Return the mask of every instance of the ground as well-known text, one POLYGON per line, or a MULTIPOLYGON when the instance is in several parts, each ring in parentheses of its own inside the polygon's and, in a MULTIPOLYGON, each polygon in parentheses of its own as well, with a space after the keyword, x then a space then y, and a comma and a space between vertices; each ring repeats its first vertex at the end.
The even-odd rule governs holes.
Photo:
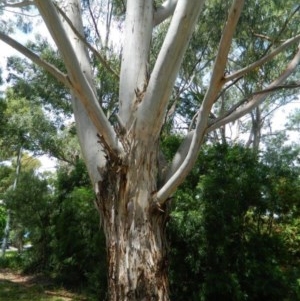
POLYGON ((0 269, 0 301, 13 301, 17 300, 30 301, 83 301, 87 300, 87 298, 70 292, 62 288, 58 288, 54 286, 52 281, 45 277, 41 275, 30 276, 21 274, 13 271, 9 269, 0 269))

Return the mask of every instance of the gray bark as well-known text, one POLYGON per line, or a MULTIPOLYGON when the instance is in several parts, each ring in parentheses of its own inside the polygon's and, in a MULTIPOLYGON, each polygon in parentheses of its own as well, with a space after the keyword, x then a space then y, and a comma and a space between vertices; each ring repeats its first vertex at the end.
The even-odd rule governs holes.
POLYGON ((109 294, 109 300, 114 301, 169 300, 169 290, 167 270, 167 242, 165 232, 166 223, 168 219, 168 211, 167 204, 161 207, 154 203, 153 197, 157 189, 158 157, 158 141, 153 141, 148 144, 140 144, 134 138, 123 142, 128 146, 128 152, 124 161, 120 161, 108 152, 108 163, 102 180, 99 184, 97 199, 98 210, 101 214, 103 225, 107 240, 107 253, 109 270, 108 274, 109 294))
MULTIPOLYGON (((4 234, 2 242, 2 256, 4 259, 6 252, 6 250, 8 246, 10 234, 11 220, 11 213, 10 209, 7 209, 6 226, 5 224, 4 234)), ((12 188, 13 191, 15 191, 17 187, 18 179, 20 174, 21 168, 21 167, 22 147, 23 146, 21 146, 18 151, 17 158, 17 164, 16 169, 14 182, 12 188)))

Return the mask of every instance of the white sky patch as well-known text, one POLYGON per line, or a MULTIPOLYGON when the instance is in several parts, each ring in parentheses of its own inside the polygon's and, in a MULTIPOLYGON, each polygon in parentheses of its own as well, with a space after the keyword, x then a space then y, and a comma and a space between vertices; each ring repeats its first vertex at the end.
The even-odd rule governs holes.
MULTIPOLYGON (((285 129, 285 126, 288 121, 288 119, 289 115, 293 113, 296 109, 300 109, 300 95, 298 95, 297 99, 287 104, 275 111, 272 120, 272 128, 279 131, 285 129)), ((288 139, 287 143, 289 144, 294 143, 299 144, 300 140, 300 133, 296 131, 287 131, 288 135, 288 139)))
POLYGON ((288 115, 294 112, 295 110, 300 108, 300 94, 297 99, 285 105, 274 112, 274 120, 277 122, 274 124, 275 128, 282 129, 284 128, 284 126, 288 120, 288 115))
POLYGON ((38 172, 42 173, 45 172, 55 172, 57 164, 57 160, 54 158, 47 155, 41 155, 43 156, 38 156, 37 158, 42 164, 42 165, 39 169, 38 167, 38 172))
POLYGON ((21 55, 17 51, 5 43, 1 41, 0 42, 0 65, 2 73, 1 74, 3 81, 3 85, 0 86, 0 91, 4 92, 7 87, 6 78, 7 80, 8 74, 8 73, 6 69, 7 59, 9 57, 15 55, 21 55))

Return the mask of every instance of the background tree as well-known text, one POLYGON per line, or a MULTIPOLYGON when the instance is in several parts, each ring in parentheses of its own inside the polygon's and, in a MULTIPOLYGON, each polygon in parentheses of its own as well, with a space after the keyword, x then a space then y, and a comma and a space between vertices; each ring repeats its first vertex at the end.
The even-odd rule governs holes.
MULTIPOLYGON (((270 93, 285 88, 295 88, 299 84, 286 81, 298 66, 300 54, 297 44, 300 38, 296 28, 298 7, 291 1, 286 2, 278 1, 270 8, 266 0, 258 14, 251 13, 257 9, 254 3, 244 5, 244 1, 209 2, 177 0, 164 2, 127 0, 125 4, 110 0, 120 15, 125 11, 124 38, 119 76, 103 53, 89 43, 85 37, 84 16, 80 1, 72 0, 59 2, 37 0, 26 2, 4 2, 1 9, 35 5, 52 36, 64 63, 64 68, 59 68, 9 37, 9 22, 2 23, 0 38, 49 72, 72 92, 71 100, 77 126, 77 131, 83 155, 97 198, 97 206, 102 219, 107 242, 108 262, 109 300, 141 300, 146 299, 169 300, 168 291, 165 226, 168 216, 170 197, 192 169, 207 134, 248 113, 267 99, 270 93), (221 16, 219 26, 214 27, 217 34, 213 35, 216 41, 212 56, 205 56, 201 70, 206 73, 201 79, 208 84, 200 91, 199 104, 189 127, 192 131, 187 134, 168 168, 163 167, 160 159, 160 135, 165 122, 169 106, 174 86, 181 79, 177 76, 194 29, 203 29, 198 31, 201 41, 206 39, 210 22, 215 22, 215 16, 221 16), (109 118, 105 113, 106 104, 98 98, 93 61, 94 56, 119 80, 119 95, 115 118, 109 118), (255 28, 254 32, 245 30, 249 24, 248 16, 261 16, 261 20, 253 19, 254 24, 264 24, 270 14, 285 16, 285 23, 277 22, 278 30, 274 32, 274 26, 255 28), (156 55, 150 59, 152 41, 161 23, 171 16, 171 20, 156 55), (259 83, 254 89, 248 89, 247 83, 253 83, 251 76, 255 77, 259 83), (248 53, 251 45, 255 56, 243 55, 248 53), (268 64, 278 67, 271 68, 272 72, 266 72, 268 64), (220 108, 216 117, 215 108, 220 108), (268 37, 262 41, 261 36, 268 37)), ((96 22, 89 3, 83 2, 94 26, 96 22)), ((203 49, 200 44, 198 55, 203 49)))
MULTIPOLYGON (((8 189, 16 190, 22 164, 26 162, 27 167, 37 167, 37 161, 24 154, 24 150, 37 151, 38 147, 37 146, 38 144, 42 145, 46 141, 53 135, 53 127, 51 127, 51 122, 46 118, 40 105, 27 102, 25 98, 19 97, 13 93, 13 91, 8 89, 4 98, 0 100, 3 106, 2 114, 3 118, 3 123, 2 125, 5 132, 0 139, 1 149, 1 160, 10 160, 16 157, 15 171, 13 175, 8 189), (40 132, 36 131, 38 126, 40 128, 40 132), (38 138, 37 133, 43 133, 38 138)), ((8 208, 7 213, 6 224, 4 237, 2 245, 2 254, 5 255, 10 233, 10 224, 11 220, 10 211, 8 208)))

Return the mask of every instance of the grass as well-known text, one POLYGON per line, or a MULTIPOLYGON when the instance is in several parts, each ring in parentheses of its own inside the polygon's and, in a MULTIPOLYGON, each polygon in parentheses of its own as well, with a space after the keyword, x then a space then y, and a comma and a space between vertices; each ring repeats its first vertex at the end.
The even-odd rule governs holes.
MULTIPOLYGON (((0 281, 0 301, 14 301, 18 300, 27 301, 82 301, 87 300, 85 297, 71 293, 64 289, 51 286, 48 285, 44 286, 37 282, 33 281, 23 281, 17 282, 14 280, 7 280, 2 278, 0 281)), ((16 279, 18 279, 18 275, 16 275, 16 279)))
POLYGON ((11 281, 5 280, 0 280, 0 301, 14 301, 18 300, 29 301, 58 301, 75 300, 79 300, 79 299, 61 296, 57 296, 55 292, 47 292, 44 288, 37 286, 33 286, 29 287, 19 283, 15 283, 11 281))
POLYGON ((71 293, 65 289, 55 286, 52 281, 42 276, 25 276, 20 273, 21 259, 16 252, 7 251, 5 258, 0 258, 0 301, 71 301, 78 301, 89 300, 85 297, 78 294, 71 293))

